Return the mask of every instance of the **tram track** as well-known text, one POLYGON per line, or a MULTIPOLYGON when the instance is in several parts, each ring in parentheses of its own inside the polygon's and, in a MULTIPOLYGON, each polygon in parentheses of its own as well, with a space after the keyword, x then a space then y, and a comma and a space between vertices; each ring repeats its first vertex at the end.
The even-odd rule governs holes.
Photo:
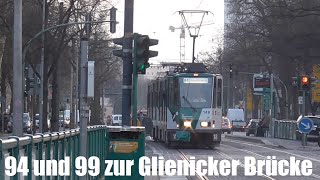
MULTIPOLYGON (((177 151, 182 159, 188 161, 190 164, 190 161, 188 157, 181 151, 183 150, 177 149, 177 151)), ((197 173, 197 169, 195 167, 195 173, 198 179, 201 180, 208 180, 210 179, 206 176, 200 175, 197 173)))
MULTIPOLYGON (((231 160, 239 160, 234 158, 233 158, 225 153, 220 151, 221 150, 214 149, 216 150, 212 150, 208 151, 214 152, 222 157, 224 158, 222 159, 231 160)), ((182 149, 177 149, 177 150, 183 159, 187 160, 189 163, 189 160, 187 156, 183 151, 182 149)), ((204 180, 210 180, 211 178, 211 177, 206 176, 202 176, 198 174, 196 174, 199 179, 204 180)), ((278 180, 274 177, 272 177, 265 174, 264 173, 261 177, 266 179, 273 180, 278 180)), ((213 176, 212 178, 222 179, 230 179, 230 178, 222 176, 213 176)), ((244 169, 245 168, 243 163, 240 162, 239 166, 244 169)), ((214 155, 213 153, 212 155, 214 155)))
MULTIPOLYGON (((215 160, 219 160, 240 161, 238 168, 245 169, 244 164, 242 157, 249 156, 257 158, 255 159, 267 160, 267 156, 266 153, 269 152, 269 154, 279 154, 279 157, 286 158, 282 153, 293 156, 298 154, 288 152, 281 150, 245 142, 238 141, 229 143, 223 142, 221 143, 220 147, 213 149, 202 149, 186 148, 168 149, 162 144, 155 143, 155 144, 151 143, 154 153, 158 154, 163 153, 164 159, 171 159, 184 160, 190 163, 195 160, 195 161, 203 159, 212 156, 215 160), (248 147, 254 146, 250 148, 245 148, 238 145, 241 144, 248 147), (258 148, 265 148, 263 150, 258 148)), ((228 180, 237 179, 260 179, 277 180, 286 179, 289 177, 281 176, 277 175, 277 176, 266 174, 265 169, 261 175, 252 177, 245 177, 242 170, 237 172, 241 172, 236 176, 226 176, 218 175, 208 176, 208 174, 204 174, 201 172, 198 173, 196 167, 192 167, 195 172, 192 176, 183 176, 189 180, 201 180, 224 179, 230 179, 228 180)), ((303 176, 291 177, 294 179, 320 179, 320 176, 317 174, 318 170, 309 176, 303 176)), ((308 159, 316 163, 317 166, 313 168, 317 170, 318 164, 320 160, 309 157, 298 156, 298 158, 308 159)), ((289 165, 284 167, 290 167, 289 165)))

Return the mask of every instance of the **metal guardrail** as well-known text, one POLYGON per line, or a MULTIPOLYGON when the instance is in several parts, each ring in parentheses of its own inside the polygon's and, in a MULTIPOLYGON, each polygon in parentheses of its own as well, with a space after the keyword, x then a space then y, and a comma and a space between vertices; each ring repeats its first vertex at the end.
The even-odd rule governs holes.
MULTIPOLYGON (((32 170, 33 160, 59 160, 67 158, 65 157, 70 157, 70 176, 61 177, 61 176, 52 177, 48 176, 37 177, 37 179, 62 179, 77 180, 79 177, 75 173, 75 160, 79 155, 79 151, 80 147, 79 143, 80 137, 80 133, 79 129, 75 129, 67 131, 53 133, 30 135, 26 135, 23 137, 16 137, 12 136, 5 140, 0 140, 0 180, 10 179, 17 180, 25 179, 30 180, 34 179, 32 170), (26 176, 22 176, 22 173, 16 173, 16 175, 11 177, 5 176, 5 158, 9 156, 14 156, 18 162, 23 155, 27 157, 29 171, 26 176)), ((101 167, 100 173, 100 177, 102 177, 105 169, 104 162, 108 148, 106 139, 107 133, 107 126, 92 126, 88 128, 88 157, 93 156, 97 156, 100 160, 101 167)), ((46 166, 40 168, 46 172, 46 166)), ((91 179, 98 179, 98 176, 91 179)))
POLYGON ((275 120, 274 123, 274 136, 275 138, 286 139, 295 140, 297 139, 296 134, 297 136, 297 124, 296 120, 275 120))

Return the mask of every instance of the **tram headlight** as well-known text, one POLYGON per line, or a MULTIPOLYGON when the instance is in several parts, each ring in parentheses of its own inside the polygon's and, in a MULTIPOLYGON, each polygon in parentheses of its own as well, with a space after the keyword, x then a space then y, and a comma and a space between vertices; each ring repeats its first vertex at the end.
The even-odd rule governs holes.
POLYGON ((200 123, 201 127, 208 127, 208 122, 202 122, 200 123))
POLYGON ((184 126, 187 127, 191 127, 191 121, 184 121, 184 126))

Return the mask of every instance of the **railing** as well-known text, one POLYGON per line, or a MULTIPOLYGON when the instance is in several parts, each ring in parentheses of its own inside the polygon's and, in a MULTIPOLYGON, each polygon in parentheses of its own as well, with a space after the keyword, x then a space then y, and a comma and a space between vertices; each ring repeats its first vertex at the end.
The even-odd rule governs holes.
MULTIPOLYGON (((76 163, 76 159, 79 155, 80 146, 79 145, 80 135, 79 128, 67 131, 54 133, 30 135, 26 135, 23 137, 10 137, 6 140, 0 140, 0 180, 13 179, 13 180, 26 179, 28 180, 35 179, 34 174, 34 166, 38 166, 39 172, 44 172, 45 176, 37 176, 38 180, 44 179, 48 180, 53 179, 62 179, 77 180, 79 177, 75 175, 76 163), (49 171, 54 173, 52 170, 54 165, 40 164, 35 165, 34 160, 65 160, 70 158, 70 164, 66 163, 66 167, 70 167, 70 175, 58 176, 51 175, 46 173, 47 169, 51 169, 49 171), (19 163, 24 162, 26 166, 21 166, 20 168, 24 168, 25 176, 21 173, 16 173, 11 178, 5 174, 5 158, 12 155, 17 160, 16 165, 11 164, 15 170, 19 163)), ((89 179, 97 179, 103 176, 104 162, 108 147, 107 142, 105 137, 107 136, 107 126, 92 126, 88 128, 88 157, 92 156, 96 156, 100 159, 101 168, 99 176, 89 179)), ((12 159, 10 163, 14 163, 14 159, 12 159)), ((6 167, 10 167, 8 163, 6 167)))
POLYGON ((295 140, 297 139, 296 134, 297 136, 297 122, 294 120, 275 120, 274 123, 274 136, 275 138, 288 139, 295 140))

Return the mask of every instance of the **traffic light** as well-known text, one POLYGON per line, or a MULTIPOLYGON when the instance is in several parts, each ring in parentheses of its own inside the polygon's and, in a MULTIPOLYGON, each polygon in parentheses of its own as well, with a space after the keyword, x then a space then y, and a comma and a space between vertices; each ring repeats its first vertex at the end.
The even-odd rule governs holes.
POLYGON ((300 83, 299 85, 300 78, 298 77, 292 77, 292 86, 295 87, 299 87, 300 83))
POLYGON ((28 95, 28 93, 30 89, 30 79, 29 78, 25 78, 25 79, 24 83, 25 82, 24 86, 25 84, 24 93, 24 97, 27 97, 28 95))
POLYGON ((111 33, 115 33, 116 31, 116 23, 117 25, 116 18, 116 13, 117 9, 114 7, 113 6, 110 10, 110 31, 111 33))
POLYGON ((137 73, 138 74, 146 74, 146 69, 151 66, 150 65, 148 61, 150 60, 148 59, 158 55, 158 52, 149 50, 149 47, 158 44, 158 40, 156 39, 150 39, 149 36, 146 35, 134 34, 134 41, 133 54, 133 58, 135 62, 137 73))
MULTIPOLYGON (((115 49, 117 50, 113 50, 113 55, 118 57, 122 57, 123 56, 123 52, 122 49, 115 49)), ((125 39, 121 38, 114 38, 113 41, 115 44, 120 45, 122 46, 123 44, 123 40, 125 39)))
POLYGON ((309 76, 301 76, 300 79, 300 86, 301 90, 310 90, 311 87, 310 78, 309 76))
POLYGON ((316 86, 317 82, 317 78, 313 77, 310 77, 310 84, 311 88, 317 87, 316 86))
POLYGON ((231 63, 229 66, 230 78, 232 78, 232 74, 233 70, 232 68, 233 64, 231 63))

